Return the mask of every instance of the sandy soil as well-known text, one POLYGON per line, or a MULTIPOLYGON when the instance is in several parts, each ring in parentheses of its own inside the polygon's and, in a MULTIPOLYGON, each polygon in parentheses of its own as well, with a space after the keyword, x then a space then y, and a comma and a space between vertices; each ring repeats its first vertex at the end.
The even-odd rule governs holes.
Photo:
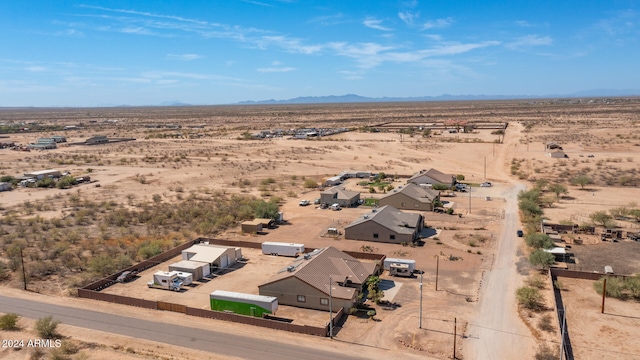
MULTIPOLYGON (((393 299, 403 305, 395 310, 379 310, 378 321, 350 318, 338 332, 338 340, 402 351, 407 354, 430 354, 443 359, 451 355, 452 319, 457 317, 460 333, 475 319, 482 272, 491 271, 498 238, 504 223, 504 202, 509 178, 532 182, 541 178, 563 182, 570 189, 567 195, 543 211, 550 221, 588 222, 591 212, 631 204, 640 197, 639 187, 619 184, 621 176, 637 177, 640 154, 638 150, 638 105, 630 100, 556 101, 353 105, 281 107, 239 107, 143 109, 40 110, 31 113, 12 109, 0 112, 3 121, 23 121, 30 119, 67 125, 82 123, 85 129, 66 132, 70 142, 80 141, 96 134, 137 137, 137 141, 100 146, 65 146, 46 152, 17 152, 1 149, 1 174, 19 175, 28 171, 51 168, 69 171, 75 176, 88 175, 98 182, 64 190, 21 189, 0 193, 0 205, 9 211, 40 202, 52 205, 22 216, 56 217, 72 211, 67 202, 77 193, 96 199, 134 204, 159 195, 162 202, 174 202, 193 193, 214 195, 218 192, 247 194, 268 198, 278 195, 284 199, 281 208, 291 225, 282 226, 262 236, 246 236, 233 229, 218 237, 256 241, 296 241, 315 247, 331 245, 356 252, 366 244, 389 256, 414 258, 424 273, 423 330, 417 329, 418 279, 392 279, 400 285, 393 299), (426 213, 426 222, 438 231, 420 248, 321 237, 328 226, 342 228, 367 209, 363 207, 334 212, 296 205, 302 199, 314 200, 319 194, 302 187, 303 177, 321 181, 346 169, 380 171, 400 177, 399 184, 416 171, 432 167, 454 174, 463 174, 469 182, 493 181, 493 188, 473 188, 470 205, 466 195, 448 199, 462 218, 426 213), (454 118, 477 120, 509 121, 522 139, 511 147, 493 143, 500 137, 485 129, 472 134, 445 134, 428 138, 390 133, 349 132, 313 141, 301 141, 282 138, 256 141, 235 140, 243 131, 310 126, 369 126, 390 121, 419 123, 454 118), (570 158, 552 160, 544 150, 544 142, 559 141, 570 158), (583 190, 567 181, 580 172, 588 172, 596 182, 583 190), (144 129, 143 124, 178 123, 185 125, 182 130, 144 129), (435 255, 440 255, 439 291, 435 293, 435 255), (171 134, 179 132, 183 135, 170 139, 151 138, 158 134, 171 134), (260 180, 272 177, 276 182, 260 189, 260 180), (187 129, 191 124, 205 124, 205 129, 187 129), (447 261, 450 255, 462 257, 459 261, 447 261), (513 158, 521 163, 513 172, 513 158), (104 121, 116 118, 117 124, 104 121)), ((598 244, 595 240, 589 254, 574 250, 584 266, 600 267, 598 245, 612 248, 610 257, 624 259, 624 254, 636 250, 614 244, 598 244)), ((8 140, 25 144, 47 134, 11 134, 8 140)), ((604 343, 605 337, 589 338, 623 354, 620 343, 604 343)), ((579 324, 586 336, 599 329, 595 323, 579 324)), ((639 223, 618 221, 625 230, 639 229, 639 223)), ((640 272, 638 263, 631 261, 624 271, 640 272)), ((78 331, 77 335, 100 340, 104 336, 78 331)), ((133 287, 148 281, 144 277, 131 283, 133 287)), ((617 316, 607 319, 615 329, 617 316)), ((356 184, 346 183, 350 189, 358 188, 356 184)), ((207 289, 198 296, 206 298, 207 289)), ((61 286, 52 279, 52 287, 61 286)), ((176 316, 161 312, 161 316, 176 316)))

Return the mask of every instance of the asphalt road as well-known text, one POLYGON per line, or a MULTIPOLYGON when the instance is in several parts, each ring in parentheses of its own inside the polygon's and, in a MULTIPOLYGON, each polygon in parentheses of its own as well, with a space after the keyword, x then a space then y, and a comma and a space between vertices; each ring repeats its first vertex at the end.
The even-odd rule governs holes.
POLYGON ((23 317, 35 319, 50 315, 64 324, 111 333, 204 351, 222 355, 233 356, 248 359, 256 359, 277 358, 282 360, 291 359, 316 359, 320 360, 329 359, 343 360, 360 359, 355 357, 347 356, 338 352, 329 352, 306 347, 299 342, 294 344, 275 342, 248 337, 228 334, 223 331, 208 331, 196 328, 150 321, 93 311, 15 298, 0 296, 0 312, 9 312, 16 313, 23 317))

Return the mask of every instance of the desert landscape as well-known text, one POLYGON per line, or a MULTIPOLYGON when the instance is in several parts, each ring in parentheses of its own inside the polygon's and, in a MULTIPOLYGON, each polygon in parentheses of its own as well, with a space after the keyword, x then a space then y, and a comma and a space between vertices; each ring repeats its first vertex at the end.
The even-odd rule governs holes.
MULTIPOLYGON (((373 318, 351 315, 337 328, 333 339, 261 329, 217 320, 189 318, 189 327, 219 328, 274 342, 289 342, 359 358, 395 358, 471 359, 494 355, 498 358, 557 359, 564 341, 555 292, 567 307, 567 327, 574 359, 631 359, 640 357, 640 347, 631 337, 638 325, 638 299, 631 285, 622 300, 612 298, 609 312, 601 315, 594 280, 559 278, 554 283, 548 275, 549 266, 604 275, 605 267, 632 280, 640 273, 639 244, 632 236, 640 231, 640 130, 640 98, 588 98, 580 99, 352 104, 113 108, 0 109, 1 179, 12 187, 0 193, 1 295, 147 318, 162 322, 181 321, 182 315, 78 298, 76 289, 197 237, 247 241, 301 243, 310 248, 336 247, 341 250, 416 260, 417 273, 410 277, 392 277, 386 271, 379 275, 386 287, 383 302, 366 301, 376 312, 373 318), (467 191, 441 190, 439 211, 413 211, 424 216, 425 235, 411 244, 345 239, 345 226, 376 209, 376 200, 403 188, 415 173, 434 168, 468 185, 467 191), (339 186, 360 194, 363 203, 334 212, 314 204, 329 179, 347 170, 369 172, 372 177, 344 179, 339 186), (257 234, 242 232, 240 222, 281 212, 283 223, 257 234), (59 186, 47 177, 29 183, 26 173, 56 169, 62 178, 84 179, 59 186), (28 145, 58 135, 66 139, 50 150, 29 149, 28 145), (563 259, 531 256, 540 248, 563 248, 563 259), (545 234, 550 224, 574 226, 576 230, 545 234), (111 140, 91 145, 86 140, 98 136, 111 140), (329 228, 338 229, 338 236, 326 236, 329 228)), ((268 256, 247 247, 243 267, 177 294, 146 287, 154 272, 167 269, 169 261, 143 271, 133 282, 109 286, 104 292, 209 309, 209 292, 220 289, 257 294, 259 285, 292 261, 288 258, 268 256)), ((58 328, 65 345, 53 354, 72 359, 107 359, 233 358, 228 356, 62 324, 58 328)), ((299 324, 325 326, 327 313, 283 305, 277 314, 299 324)), ((34 318, 20 317, 17 330, 0 330, 1 339, 33 339, 34 318)), ((0 349, 3 358, 45 358, 47 351, 0 349)))

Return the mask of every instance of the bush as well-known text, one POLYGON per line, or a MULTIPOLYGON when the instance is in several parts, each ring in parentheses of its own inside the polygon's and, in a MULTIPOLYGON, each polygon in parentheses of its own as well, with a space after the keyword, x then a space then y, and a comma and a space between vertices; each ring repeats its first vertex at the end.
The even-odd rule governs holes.
POLYGON ((540 310, 544 307, 543 298, 538 289, 529 286, 525 286, 517 289, 516 294, 518 303, 527 309, 534 310, 540 310))
POLYGON ((537 360, 557 360, 559 356, 556 351, 545 344, 542 344, 538 349, 538 350, 535 355, 534 359, 537 360))
POLYGON ((540 249, 542 248, 549 249, 553 247, 553 241, 548 235, 540 233, 534 233, 526 236, 525 241, 528 246, 534 249, 540 249))
POLYGON ((308 179, 304 181, 303 186, 305 188, 316 188, 318 187, 318 183, 314 180, 312 179, 308 179))
POLYGON ((539 329, 540 329, 547 332, 553 332, 554 328, 552 323, 552 319, 550 315, 546 314, 547 315, 542 316, 539 321, 538 324, 539 329))
POLYGON ((547 252, 541 249, 539 249, 530 254, 529 259, 530 263, 535 266, 541 266, 542 269, 546 269, 551 265, 555 263, 555 259, 554 255, 547 252))
POLYGON ((53 316, 47 316, 37 320, 35 326, 35 331, 41 338, 46 339, 55 339, 60 337, 60 335, 57 331, 57 327, 60 322, 56 320, 53 320, 53 316))
POLYGON ((13 330, 18 330, 17 322, 20 316, 14 313, 8 313, 0 317, 0 330, 12 331, 13 330))

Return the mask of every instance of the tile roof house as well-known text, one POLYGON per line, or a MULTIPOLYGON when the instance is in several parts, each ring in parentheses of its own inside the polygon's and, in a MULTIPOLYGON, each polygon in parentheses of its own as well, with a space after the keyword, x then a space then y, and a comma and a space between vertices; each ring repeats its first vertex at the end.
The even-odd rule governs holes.
POLYGON ((442 184, 446 185, 450 187, 456 184, 456 179, 454 175, 450 174, 446 174, 439 171, 432 168, 428 170, 422 170, 417 173, 410 178, 407 182, 409 183, 413 183, 418 185, 423 184, 442 184))
POLYGON ((264 283, 258 286, 260 295, 278 297, 278 304, 321 310, 329 310, 329 295, 331 292, 332 302, 332 311, 337 311, 341 308, 349 309, 357 302, 358 296, 368 278, 378 271, 379 264, 361 261, 333 247, 326 247, 298 257, 291 265, 285 268, 264 283), (329 282, 331 278, 331 290, 329 290, 329 282))
POLYGON ((350 207, 356 205, 360 199, 360 193, 355 191, 350 191, 340 187, 335 186, 329 189, 325 190, 320 193, 320 203, 324 204, 331 205, 336 203, 343 207, 350 207))
POLYGON ((345 228, 345 239, 360 240, 390 243, 407 243, 412 242, 417 239, 424 226, 424 220, 421 214, 403 212, 390 205, 387 205, 380 208, 374 209, 369 213, 365 214, 357 219, 345 228))
POLYGON ((439 191, 434 190, 410 183, 405 186, 402 186, 389 192, 379 199, 379 205, 382 206, 391 205, 397 209, 427 211, 433 211, 435 204, 440 201, 439 191))

